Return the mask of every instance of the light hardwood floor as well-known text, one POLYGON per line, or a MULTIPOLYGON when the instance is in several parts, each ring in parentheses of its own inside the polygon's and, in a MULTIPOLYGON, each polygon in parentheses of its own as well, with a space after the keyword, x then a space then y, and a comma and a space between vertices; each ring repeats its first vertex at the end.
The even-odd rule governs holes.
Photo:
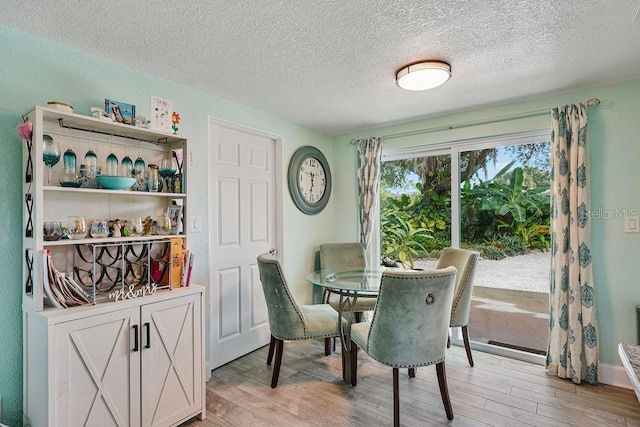
MULTIPOLYGON (((415 378, 410 379, 404 369, 400 375, 400 421, 402 425, 413 426, 449 425, 456 426, 605 426, 640 426, 640 404, 631 390, 610 386, 575 385, 571 382, 547 375, 543 366, 473 351, 475 367, 469 367, 463 348, 454 346, 447 351, 446 366, 449 390, 455 418, 448 422, 441 400, 434 366, 419 368, 415 378)), ((358 384, 354 388, 342 381, 340 349, 326 358, 322 341, 309 341, 286 342, 278 387, 270 389, 271 368, 266 365, 267 347, 262 348, 213 371, 212 378, 207 385, 207 420, 184 423, 190 427, 227 426, 376 426, 392 425, 392 370, 374 361, 360 351, 358 363, 358 384)))

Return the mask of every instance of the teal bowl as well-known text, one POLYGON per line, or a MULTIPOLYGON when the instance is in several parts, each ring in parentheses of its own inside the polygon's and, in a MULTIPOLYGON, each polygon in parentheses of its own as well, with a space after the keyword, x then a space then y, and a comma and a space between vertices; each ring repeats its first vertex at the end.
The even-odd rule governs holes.
POLYGON ((98 175, 96 179, 102 188, 113 190, 123 190, 129 188, 136 182, 136 178, 130 177, 110 176, 106 176, 98 175))

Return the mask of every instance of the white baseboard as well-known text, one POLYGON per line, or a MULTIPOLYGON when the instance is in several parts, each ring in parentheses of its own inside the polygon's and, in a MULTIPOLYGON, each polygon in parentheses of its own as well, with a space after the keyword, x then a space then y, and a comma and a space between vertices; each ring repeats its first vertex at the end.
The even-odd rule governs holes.
POLYGON ((606 384, 623 388, 628 389, 632 389, 632 385, 626 372, 622 366, 616 365, 610 365, 601 363, 599 367, 599 382, 606 384))
POLYGON ((206 381, 208 382, 211 378, 211 373, 212 371, 210 367, 210 362, 207 360, 205 363, 205 371, 206 381))

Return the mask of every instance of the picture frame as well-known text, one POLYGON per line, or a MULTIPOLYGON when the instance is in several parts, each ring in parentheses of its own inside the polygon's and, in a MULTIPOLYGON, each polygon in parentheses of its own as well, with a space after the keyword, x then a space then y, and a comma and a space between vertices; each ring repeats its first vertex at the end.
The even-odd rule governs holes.
POLYGON ((172 122, 173 106, 172 101, 155 96, 151 96, 150 115, 150 128, 164 132, 172 132, 172 122))
POLYGON ((183 228, 182 224, 183 224, 183 205, 173 205, 168 207, 167 212, 167 216, 169 216, 171 223, 171 234, 178 234, 182 232, 183 228))
POLYGON ((111 100, 109 99, 105 99, 105 111, 108 115, 113 117, 116 122, 127 124, 132 124, 135 122, 136 112, 136 106, 134 105, 118 101, 111 100))

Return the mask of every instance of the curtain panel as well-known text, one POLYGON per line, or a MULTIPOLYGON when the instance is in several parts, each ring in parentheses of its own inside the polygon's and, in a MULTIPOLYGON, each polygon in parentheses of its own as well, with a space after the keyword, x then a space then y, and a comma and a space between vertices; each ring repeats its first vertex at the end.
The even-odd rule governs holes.
POLYGON ((367 250, 371 240, 372 228, 376 210, 379 192, 382 144, 382 137, 370 137, 372 138, 357 140, 358 154, 358 160, 357 177, 359 189, 359 210, 361 242, 367 250))
POLYGON ((569 379, 578 385, 582 380, 595 385, 598 381, 598 338, 593 283, 590 233, 591 223, 589 195, 589 163, 586 104, 556 107, 552 111, 552 136, 551 208, 552 250, 550 285, 550 330, 546 364, 548 373, 569 379))

